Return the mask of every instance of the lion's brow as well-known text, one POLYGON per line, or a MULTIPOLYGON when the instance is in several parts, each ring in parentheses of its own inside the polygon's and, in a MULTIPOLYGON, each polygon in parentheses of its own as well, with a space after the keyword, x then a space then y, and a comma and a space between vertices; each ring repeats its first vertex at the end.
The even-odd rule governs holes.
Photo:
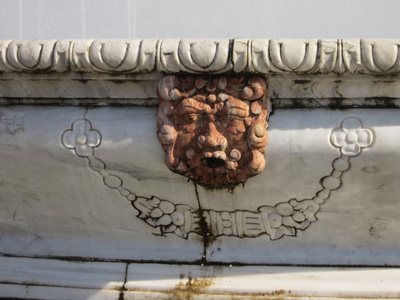
POLYGON ((204 111, 206 108, 204 104, 193 99, 185 99, 180 103, 178 111, 182 114, 195 113, 204 111))

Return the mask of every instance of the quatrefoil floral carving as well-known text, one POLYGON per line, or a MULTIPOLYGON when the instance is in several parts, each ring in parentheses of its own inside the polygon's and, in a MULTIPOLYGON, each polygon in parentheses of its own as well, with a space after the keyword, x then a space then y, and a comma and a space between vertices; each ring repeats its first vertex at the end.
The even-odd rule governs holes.
POLYGON ((80 119, 75 121, 72 125, 72 130, 68 130, 63 133, 62 138, 62 142, 64 146, 70 149, 74 149, 77 155, 83 157, 87 157, 93 155, 93 148, 99 146, 101 141, 101 135, 97 130, 93 130, 90 122, 84 119, 80 119))
POLYGON ((357 119, 353 117, 351 117, 344 120, 341 125, 341 128, 337 128, 332 132, 331 137, 331 143, 336 147, 340 148, 342 155, 351 156, 355 156, 360 154, 362 148, 368 147, 372 144, 373 140, 373 135, 372 131, 366 128, 362 128, 361 122, 357 119))

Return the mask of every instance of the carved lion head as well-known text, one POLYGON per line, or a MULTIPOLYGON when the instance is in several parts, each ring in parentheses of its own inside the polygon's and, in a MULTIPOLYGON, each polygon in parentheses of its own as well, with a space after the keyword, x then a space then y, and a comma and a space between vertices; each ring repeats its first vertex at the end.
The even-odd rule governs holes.
POLYGON ((269 92, 266 79, 259 76, 242 76, 230 77, 226 76, 210 77, 202 77, 169 75, 162 78, 158 86, 159 107, 158 112, 158 138, 166 154, 165 161, 169 169, 175 172, 186 176, 196 182, 207 187, 231 187, 237 184, 246 182, 248 178, 262 172, 266 163, 264 155, 268 139, 267 126, 267 119, 270 111, 269 92))

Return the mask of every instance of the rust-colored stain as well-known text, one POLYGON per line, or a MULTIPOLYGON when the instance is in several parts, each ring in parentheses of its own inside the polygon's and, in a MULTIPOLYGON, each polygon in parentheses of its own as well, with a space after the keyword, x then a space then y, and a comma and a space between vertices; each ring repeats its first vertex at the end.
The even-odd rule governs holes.
POLYGON ((180 280, 178 284, 176 285, 176 289, 183 291, 199 291, 199 289, 203 289, 209 287, 214 284, 215 278, 211 276, 210 277, 206 276, 199 278, 192 278, 191 274, 189 272, 189 274, 186 281, 185 276, 186 275, 182 274, 180 276, 180 280))
POLYGON ((191 279, 189 278, 187 283, 181 282, 177 285, 175 289, 163 294, 167 294, 167 299, 182 300, 187 300, 198 299, 203 296, 211 300, 213 296, 217 297, 219 296, 223 296, 223 299, 264 299, 283 300, 291 298, 291 291, 279 290, 274 291, 270 293, 237 293, 233 294, 227 293, 208 293, 203 289, 213 284, 213 278, 191 279))
POLYGON ((246 182, 249 177, 256 175, 263 171, 266 163, 264 155, 268 139, 267 126, 267 119, 270 111, 269 92, 266 79, 260 76, 226 76, 202 77, 169 75, 163 77, 159 83, 157 92, 160 103, 158 113, 158 138, 165 152, 165 163, 174 172, 181 174, 206 187, 232 187, 240 183, 246 182))
POLYGON ((230 297, 229 299, 269 299, 282 300, 286 299, 291 296, 291 291, 279 290, 274 291, 269 293, 242 293, 234 292, 236 293, 210 291, 208 288, 214 285, 218 282, 218 275, 221 271, 217 268, 214 268, 211 276, 204 276, 197 278, 192 277, 190 273, 187 277, 183 274, 180 275, 180 279, 179 283, 174 286, 176 287, 168 291, 163 293, 167 295, 168 299, 183 299, 187 300, 192 299, 199 299, 202 295, 208 299, 212 299, 212 296, 224 296, 224 300, 230 297))

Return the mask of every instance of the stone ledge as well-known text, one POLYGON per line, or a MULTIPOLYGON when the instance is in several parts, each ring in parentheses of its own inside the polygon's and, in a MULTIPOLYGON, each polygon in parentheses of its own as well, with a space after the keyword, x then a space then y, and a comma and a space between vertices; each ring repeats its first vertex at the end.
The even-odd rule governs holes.
MULTIPOLYGON (((157 85, 162 75, 159 71, 148 74, 99 74, 70 72, 66 73, 0 73, 0 105, 18 104, 39 105, 78 105, 102 106, 106 105, 143 106, 158 106, 158 100, 156 95, 157 85)), ((400 75, 384 76, 376 76, 364 74, 276 74, 268 76, 272 104, 274 108, 355 108, 377 107, 390 108, 399 107, 400 97, 400 75)))
POLYGON ((1 299, 9 297, 28 299, 86 299, 90 298, 101 299, 187 299, 250 299, 327 299, 346 299, 351 298, 364 299, 378 298, 399 299, 398 284, 400 268, 353 268, 321 267, 239 266, 226 265, 212 266, 161 264, 148 264, 109 262, 65 261, 54 259, 15 257, 0 257, 0 265, 2 269, 0 276, 1 299))
POLYGON ((203 73, 250 72, 268 74, 292 73, 301 74, 352 73, 384 75, 398 74, 400 72, 399 53, 400 40, 338 39, 305 39, 301 40, 281 39, 208 39, 204 40, 174 39, 112 40, 43 40, 21 41, 0 41, 0 72, 66 72, 136 74, 157 71, 165 73, 203 73))
POLYGON ((124 105, 157 106, 156 87, 159 80, 164 74, 187 73, 200 74, 245 73, 265 73, 269 80, 272 104, 276 108, 340 108, 363 107, 399 107, 400 97, 400 69, 399 40, 309 40, 227 39, 225 40, 88 40, 4 41, 0 42, 0 104, 81 105, 124 105))

